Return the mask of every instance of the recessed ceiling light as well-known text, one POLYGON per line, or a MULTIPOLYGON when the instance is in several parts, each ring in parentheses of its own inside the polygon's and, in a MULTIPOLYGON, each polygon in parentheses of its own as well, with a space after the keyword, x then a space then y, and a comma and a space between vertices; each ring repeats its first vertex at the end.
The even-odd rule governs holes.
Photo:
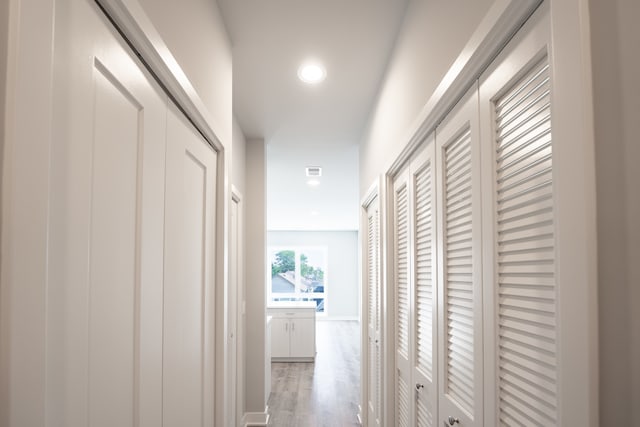
POLYGON ((320 181, 316 179, 311 179, 307 181, 307 184, 314 187, 319 185, 320 183, 320 181))
POLYGON ((300 80, 306 83, 311 84, 316 84, 322 82, 326 77, 326 71, 324 67, 318 63, 307 62, 301 65, 298 71, 298 76, 300 80))

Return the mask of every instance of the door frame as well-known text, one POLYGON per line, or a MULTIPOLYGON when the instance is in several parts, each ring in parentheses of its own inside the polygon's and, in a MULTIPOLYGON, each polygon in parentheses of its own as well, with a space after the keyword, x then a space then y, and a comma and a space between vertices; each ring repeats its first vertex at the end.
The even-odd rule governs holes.
MULTIPOLYGON (((244 399, 245 360, 244 349, 245 304, 244 261, 243 253, 244 255, 244 207, 243 196, 233 184, 231 186, 231 195, 230 210, 235 202, 237 205, 237 217, 236 221, 237 227, 237 241, 235 247, 229 238, 230 247, 236 254, 236 300, 235 313, 231 312, 231 306, 227 317, 235 315, 236 319, 236 333, 235 337, 236 347, 236 371, 235 375, 236 385, 236 402, 235 415, 236 423, 239 424, 243 417, 245 408, 244 399)), ((235 255, 229 252, 229 268, 231 271, 231 258, 235 255)))
MULTIPOLYGON (((366 261, 368 246, 367 230, 368 216, 368 209, 377 198, 379 224, 378 237, 378 247, 379 269, 377 273, 380 287, 380 315, 384 311, 383 306, 385 299, 383 295, 383 281, 385 268, 382 255, 383 245, 382 233, 383 225, 383 209, 382 195, 380 191, 382 180, 381 175, 369 187, 360 203, 360 242, 359 246, 360 268, 360 326, 361 330, 360 387, 360 400, 357 417, 361 425, 368 426, 369 363, 368 346, 368 325, 369 321, 367 308, 369 303, 368 284, 368 266, 366 261)), ((385 336, 382 320, 384 316, 380 319, 381 327, 379 340, 381 346, 380 363, 383 368, 385 336)), ((381 374, 381 385, 384 391, 384 370, 381 374)), ((380 412, 383 420, 384 408, 379 408, 380 412)))

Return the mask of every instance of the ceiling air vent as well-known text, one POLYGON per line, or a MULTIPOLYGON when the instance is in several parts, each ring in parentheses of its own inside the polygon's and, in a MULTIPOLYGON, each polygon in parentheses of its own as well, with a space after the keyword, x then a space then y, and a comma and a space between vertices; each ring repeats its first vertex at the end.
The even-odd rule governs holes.
POLYGON ((306 167, 306 176, 309 177, 320 177, 322 174, 322 168, 317 166, 308 166, 310 167, 306 167))

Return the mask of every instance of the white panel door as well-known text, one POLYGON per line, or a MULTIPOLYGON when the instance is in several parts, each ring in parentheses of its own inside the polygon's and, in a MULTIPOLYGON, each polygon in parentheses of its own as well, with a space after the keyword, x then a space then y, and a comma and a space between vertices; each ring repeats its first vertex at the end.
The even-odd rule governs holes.
MULTIPOLYGON (((556 175, 551 122, 551 73, 548 54, 549 33, 547 15, 543 8, 511 43, 480 81, 480 110, 483 127, 482 139, 483 159, 484 230, 483 237, 487 264, 485 273, 486 303, 490 307, 485 316, 487 359, 485 365, 486 425, 571 425, 571 419, 561 423, 559 413, 558 331, 556 238, 557 209, 554 199, 554 179, 556 175)), ((566 391, 577 385, 565 384, 566 391)))
POLYGON ((167 147, 166 170, 164 324, 163 339, 163 425, 168 427, 189 426, 213 426, 214 414, 214 277, 216 154, 175 106, 170 104, 167 117, 167 147))
POLYGON ((482 303, 480 162, 477 88, 475 84, 436 130, 436 167, 438 171, 437 191, 439 247, 438 260, 438 276, 439 320, 438 324, 439 408, 440 423, 465 426, 480 426, 483 422, 482 415, 483 405, 482 393, 483 379, 482 303))
POLYGON ((369 204, 367 208, 367 232, 366 249, 367 255, 366 259, 367 267, 366 271, 367 277, 367 351, 368 357, 367 370, 367 409, 368 413, 367 420, 370 427, 381 425, 381 386, 382 368, 381 364, 380 313, 381 306, 380 271, 380 220, 378 195, 369 204))
POLYGON ((50 203, 49 273, 47 311, 47 385, 50 400, 47 406, 47 424, 73 427, 100 426, 156 426, 161 424, 162 294, 164 179, 166 97, 134 57, 93 1, 61 1, 56 4, 54 139, 51 156, 50 203))
POLYGON ((397 425, 401 427, 408 427, 413 425, 413 386, 411 382, 410 353, 411 338, 410 325, 410 313, 412 305, 410 287, 411 267, 410 263, 411 233, 410 227, 409 172, 408 168, 395 178, 393 192, 393 207, 394 261, 395 327, 396 347, 395 386, 395 405, 397 425))
POLYGON ((432 135, 424 142, 425 147, 410 164, 411 186, 411 209, 413 242, 412 249, 412 275, 411 279, 412 307, 411 324, 412 338, 410 346, 412 355, 412 383, 415 387, 415 425, 419 427, 430 427, 436 425, 437 415, 437 339, 437 328, 436 267, 436 248, 435 157, 434 139, 432 135))

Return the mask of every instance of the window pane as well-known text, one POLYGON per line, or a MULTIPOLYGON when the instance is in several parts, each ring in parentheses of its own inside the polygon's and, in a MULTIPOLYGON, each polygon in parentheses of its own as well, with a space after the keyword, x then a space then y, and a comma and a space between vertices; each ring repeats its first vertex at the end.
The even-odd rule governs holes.
POLYGON ((291 293, 295 292, 295 252, 292 250, 281 250, 272 252, 271 257, 271 279, 272 293, 291 293))
POLYGON ((309 292, 320 293, 324 292, 326 256, 326 251, 319 249, 306 249, 301 252, 300 259, 301 289, 302 292, 309 292))

